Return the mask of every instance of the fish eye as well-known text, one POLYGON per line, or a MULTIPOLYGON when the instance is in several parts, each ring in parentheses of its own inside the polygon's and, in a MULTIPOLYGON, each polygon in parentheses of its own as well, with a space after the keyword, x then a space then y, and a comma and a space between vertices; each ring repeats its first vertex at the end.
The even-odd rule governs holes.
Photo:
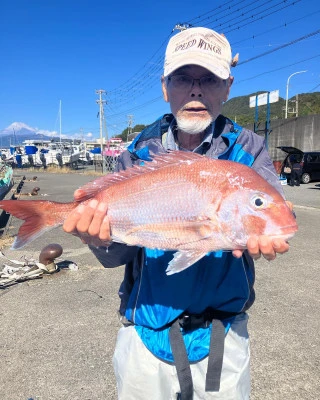
POLYGON ((266 207, 266 200, 261 196, 257 195, 252 197, 251 202, 254 207, 258 209, 262 209, 266 207))

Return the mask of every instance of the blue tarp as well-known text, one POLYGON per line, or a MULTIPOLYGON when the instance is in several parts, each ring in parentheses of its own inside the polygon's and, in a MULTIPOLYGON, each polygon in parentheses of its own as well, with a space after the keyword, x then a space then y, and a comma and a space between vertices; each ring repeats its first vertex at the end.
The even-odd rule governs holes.
POLYGON ((91 150, 90 149, 90 153, 95 154, 101 154, 101 149, 102 148, 98 147, 96 148, 95 148, 91 150))
POLYGON ((16 157, 16 161, 19 168, 23 167, 22 166, 22 156, 19 154, 18 154, 14 157, 16 157))
POLYGON ((38 150, 38 148, 34 145, 26 145, 25 148, 25 153, 28 155, 36 154, 36 153, 38 150))

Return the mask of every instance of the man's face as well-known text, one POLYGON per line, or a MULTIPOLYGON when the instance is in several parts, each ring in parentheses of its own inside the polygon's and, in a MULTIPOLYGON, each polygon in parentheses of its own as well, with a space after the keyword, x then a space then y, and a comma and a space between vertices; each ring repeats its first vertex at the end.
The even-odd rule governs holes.
POLYGON ((170 102, 171 110, 178 123, 178 127, 187 132, 189 127, 189 133, 198 133, 206 129, 218 116, 221 113, 222 105, 228 98, 231 85, 234 77, 230 77, 226 80, 220 79, 204 68, 196 65, 187 65, 176 70, 166 79, 162 78, 162 88, 165 101, 170 102))

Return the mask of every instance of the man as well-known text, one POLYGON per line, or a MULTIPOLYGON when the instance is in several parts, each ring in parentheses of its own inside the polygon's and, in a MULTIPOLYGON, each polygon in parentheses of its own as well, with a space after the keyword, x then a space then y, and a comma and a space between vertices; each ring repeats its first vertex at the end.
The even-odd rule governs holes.
MULTIPOLYGON (((262 255, 269 260, 273 260, 277 253, 285 253, 290 247, 283 239, 272 240, 267 237, 251 237, 247 244, 248 251, 237 250, 230 252, 219 251, 211 253, 189 268, 177 274, 167 276, 165 272, 173 252, 132 247, 114 243, 107 250, 100 242, 107 243, 111 241, 107 210, 109 205, 93 199, 88 206, 79 205, 64 223, 64 231, 88 235, 89 246, 105 268, 126 264, 124 279, 119 291, 121 300, 120 313, 124 326, 119 331, 113 362, 116 376, 119 400, 214 399, 249 399, 250 387, 249 363, 250 358, 246 311, 254 302, 254 270, 253 261, 262 255)), ((222 104, 227 100, 233 80, 229 70, 233 62, 229 43, 225 37, 207 28, 190 28, 172 37, 167 46, 162 84, 164 100, 170 103, 172 114, 164 116, 144 130, 119 158, 117 169, 121 170, 149 159, 150 155, 171 150, 193 151, 213 158, 228 159, 249 165, 281 191, 272 163, 264 146, 263 139, 250 131, 243 129, 221 114, 222 104)))
POLYGON ((290 177, 290 181, 289 185, 292 186, 300 186, 302 171, 302 166, 300 161, 296 159, 295 158, 292 164, 290 177))

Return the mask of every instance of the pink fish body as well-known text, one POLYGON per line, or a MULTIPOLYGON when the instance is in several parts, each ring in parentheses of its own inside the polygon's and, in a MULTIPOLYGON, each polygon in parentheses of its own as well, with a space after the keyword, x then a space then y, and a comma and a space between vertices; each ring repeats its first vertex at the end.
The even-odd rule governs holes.
POLYGON ((37 237, 46 230, 62 223, 73 208, 81 202, 86 202, 94 198, 107 201, 112 237, 113 241, 126 244, 166 250, 177 250, 167 269, 168 274, 178 272, 190 266, 211 251, 222 250, 245 249, 249 235, 266 235, 287 240, 292 237, 297 230, 295 218, 278 191, 274 188, 252 169, 244 165, 230 161, 214 160, 194 153, 174 152, 154 157, 153 162, 148 162, 143 166, 130 168, 128 170, 99 178, 83 186, 78 192, 81 196, 79 202, 67 203, 58 203, 46 201, 0 201, 0 207, 25 221, 20 230, 13 246, 19 248, 37 237))

